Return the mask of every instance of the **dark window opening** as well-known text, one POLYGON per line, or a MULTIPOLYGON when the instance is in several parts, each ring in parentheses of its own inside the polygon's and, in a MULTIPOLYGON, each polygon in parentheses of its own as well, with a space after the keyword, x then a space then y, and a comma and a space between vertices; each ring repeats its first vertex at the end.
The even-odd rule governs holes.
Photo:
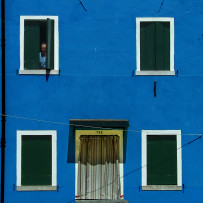
POLYGON ((46 20, 25 20, 24 25, 24 69, 54 69, 54 20, 48 19, 46 20))

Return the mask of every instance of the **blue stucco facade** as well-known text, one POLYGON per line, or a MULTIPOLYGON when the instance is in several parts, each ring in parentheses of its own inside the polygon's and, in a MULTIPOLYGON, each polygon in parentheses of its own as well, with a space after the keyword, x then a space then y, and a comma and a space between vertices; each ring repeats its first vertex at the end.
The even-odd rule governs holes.
POLYGON ((203 202, 203 146, 203 138, 199 139, 194 142, 187 144, 198 137, 203 131, 202 121, 203 111, 203 12, 203 0, 163 0, 156 1, 152 0, 142 1, 137 0, 115 1, 83 0, 84 9, 78 0, 61 1, 35 0, 30 1, 18 0, 6 0, 6 113, 11 116, 6 117, 5 198, 5 203, 31 203, 35 202, 66 203, 75 201, 75 163, 68 161, 70 135, 69 124, 69 119, 127 119, 129 124, 126 147, 126 159, 124 165, 124 197, 129 203, 140 202, 203 202), (141 130, 182 130, 182 181, 185 189, 181 191, 143 191, 138 189, 141 184, 141 130), (58 191, 42 191, 22 192, 16 191, 16 130, 57 130, 57 179, 58 191), (60 75, 50 75, 47 80, 46 75, 22 75, 18 74, 20 66, 20 17, 26 15, 41 15, 58 16, 59 21, 59 63, 60 75), (174 67, 178 74, 174 76, 137 76, 133 74, 136 69, 136 17, 174 17, 175 42, 174 67), (155 98, 153 89, 155 79, 157 83, 157 95, 155 98))

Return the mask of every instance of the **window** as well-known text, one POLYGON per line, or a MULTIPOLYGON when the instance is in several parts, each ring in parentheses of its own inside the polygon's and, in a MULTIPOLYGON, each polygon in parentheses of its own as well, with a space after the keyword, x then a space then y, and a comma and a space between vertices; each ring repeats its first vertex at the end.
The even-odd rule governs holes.
POLYGON ((160 131, 152 130, 143 130, 142 133, 142 190, 182 190, 182 157, 181 138, 181 130, 158 130, 160 131))
POLYGON ((17 191, 27 191, 48 190, 56 190, 56 131, 17 131, 17 191))
POLYGON ((136 75, 175 75, 174 68, 174 18, 136 18, 136 39, 137 61, 137 66, 136 75))
POLYGON ((49 74, 59 74, 58 59, 58 49, 59 45, 58 38, 58 16, 21 16, 20 19, 20 69, 19 74, 47 74, 47 70, 49 74))
POLYGON ((115 200, 121 201, 123 198, 123 131, 121 130, 75 130, 76 140, 76 152, 75 157, 76 161, 75 174, 75 180, 76 184, 75 193, 76 200, 88 200, 88 203, 92 199, 105 199, 106 201, 115 200))

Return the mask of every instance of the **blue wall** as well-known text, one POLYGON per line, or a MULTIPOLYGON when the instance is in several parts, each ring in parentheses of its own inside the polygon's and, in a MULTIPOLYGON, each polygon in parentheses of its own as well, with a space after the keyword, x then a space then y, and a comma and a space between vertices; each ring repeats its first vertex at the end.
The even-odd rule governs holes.
MULTIPOLYGON (((52 121, 69 123, 69 119, 128 119, 130 125, 129 130, 138 130, 157 129, 169 130, 181 129, 183 134, 189 134, 202 133, 203 97, 203 84, 202 80, 203 74, 203 4, 202 0, 165 0, 161 6, 162 0, 157 1, 151 0, 144 1, 136 0, 101 0, 82 0, 87 12, 83 8, 78 0, 61 1, 35 0, 30 1, 18 0, 6 0, 6 111, 8 115, 52 121), (59 67, 61 72, 60 76, 51 76, 46 82, 46 76, 22 75, 15 74, 20 66, 20 15, 59 15, 59 67), (179 70, 179 77, 173 76, 138 76, 132 77, 132 73, 136 68, 136 17, 174 17, 175 25, 175 70, 179 70), (154 80, 157 80, 157 96, 155 99, 153 90, 154 80)), ((27 120, 8 117, 6 124, 6 170, 5 203, 12 203, 16 202, 23 203, 39 202, 43 201, 52 203, 57 202, 63 203, 74 202, 75 189, 74 163, 67 163, 67 158, 69 135, 69 126, 65 125, 27 120), (15 191, 16 177, 16 130, 57 130, 57 183, 60 187, 58 192, 19 192, 15 191)), ((203 151, 203 138, 183 147, 182 152, 184 193, 180 191, 138 191, 141 184, 141 170, 134 170, 141 167, 141 132, 128 132, 127 141, 126 162, 124 166, 124 174, 135 171, 124 178, 124 198, 132 202, 203 202, 203 163, 202 159, 203 151)), ((182 135, 182 141, 183 145, 199 136, 182 135)))

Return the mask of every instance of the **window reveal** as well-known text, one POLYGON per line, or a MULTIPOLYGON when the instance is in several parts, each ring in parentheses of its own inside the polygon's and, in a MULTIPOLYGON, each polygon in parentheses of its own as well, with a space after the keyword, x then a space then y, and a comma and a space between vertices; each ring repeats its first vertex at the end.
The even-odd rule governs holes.
POLYGON ((142 130, 142 190, 182 190, 182 158, 181 137, 181 130, 142 130))
POLYGON ((54 20, 47 18, 47 20, 25 20, 24 29, 24 68, 27 69, 38 69, 43 68, 50 69, 54 69, 54 20), (46 51, 44 56, 42 52, 42 47, 44 43, 46 46, 46 51), (45 65, 42 65, 42 60, 44 60, 43 64, 45 65))
POLYGON ((57 140, 56 135, 56 131, 50 130, 42 130, 24 131, 19 130, 17 133, 17 187, 17 191, 52 191, 56 190, 57 178, 56 153, 57 155, 56 148, 56 142, 57 140))
POLYGON ((136 57, 137 62, 136 75, 175 75, 174 66, 174 18, 159 17, 149 18, 136 18, 136 51, 137 59, 136 57))

